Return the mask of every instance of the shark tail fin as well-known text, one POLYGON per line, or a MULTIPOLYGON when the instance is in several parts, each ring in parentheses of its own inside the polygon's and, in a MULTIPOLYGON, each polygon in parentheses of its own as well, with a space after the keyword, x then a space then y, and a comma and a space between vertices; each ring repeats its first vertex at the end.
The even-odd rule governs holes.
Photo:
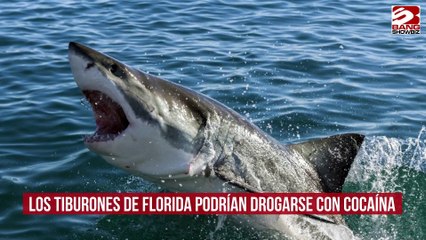
POLYGON ((290 147, 301 154, 305 158, 309 160, 314 166, 321 180, 322 187, 324 192, 341 192, 343 184, 353 162, 364 139, 364 136, 359 134, 345 134, 341 135, 336 135, 325 138, 313 140, 297 144, 290 145, 290 147))

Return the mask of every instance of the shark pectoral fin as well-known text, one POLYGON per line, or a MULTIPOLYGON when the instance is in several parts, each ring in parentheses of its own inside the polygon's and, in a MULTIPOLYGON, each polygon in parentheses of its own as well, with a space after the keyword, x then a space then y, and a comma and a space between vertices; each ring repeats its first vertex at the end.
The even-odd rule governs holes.
POLYGON ((342 135, 337 135, 321 139, 314 140, 292 145, 290 147, 299 153, 313 164, 321 180, 321 184, 324 192, 341 192, 343 184, 353 162, 364 139, 364 136, 359 134, 344 134, 342 135))

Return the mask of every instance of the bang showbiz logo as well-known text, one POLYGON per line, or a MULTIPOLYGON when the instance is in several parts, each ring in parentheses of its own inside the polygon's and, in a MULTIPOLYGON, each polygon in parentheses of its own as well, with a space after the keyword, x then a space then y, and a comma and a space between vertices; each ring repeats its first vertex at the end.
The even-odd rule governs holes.
POLYGON ((421 27, 420 24, 421 21, 420 16, 421 11, 420 6, 408 6, 398 5, 396 6, 392 6, 391 10, 392 12, 392 34, 420 34, 421 27))

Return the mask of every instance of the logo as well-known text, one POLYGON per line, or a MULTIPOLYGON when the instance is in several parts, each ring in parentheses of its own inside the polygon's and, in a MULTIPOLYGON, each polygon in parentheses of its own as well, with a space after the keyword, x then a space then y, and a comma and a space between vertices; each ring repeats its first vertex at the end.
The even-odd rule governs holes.
POLYGON ((407 6, 400 5, 396 6, 392 6, 392 34, 420 34, 421 27, 420 26, 421 19, 420 18, 420 6, 407 6))

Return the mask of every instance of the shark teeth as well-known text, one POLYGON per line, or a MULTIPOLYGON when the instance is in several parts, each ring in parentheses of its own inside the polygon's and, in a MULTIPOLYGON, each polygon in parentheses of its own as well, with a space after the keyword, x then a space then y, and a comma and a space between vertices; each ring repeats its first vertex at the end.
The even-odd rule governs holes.
POLYGON ((85 136, 84 141, 88 143, 98 142, 102 142, 111 141, 115 139, 116 137, 120 135, 121 134, 98 134, 94 133, 96 134, 92 135, 85 136))

